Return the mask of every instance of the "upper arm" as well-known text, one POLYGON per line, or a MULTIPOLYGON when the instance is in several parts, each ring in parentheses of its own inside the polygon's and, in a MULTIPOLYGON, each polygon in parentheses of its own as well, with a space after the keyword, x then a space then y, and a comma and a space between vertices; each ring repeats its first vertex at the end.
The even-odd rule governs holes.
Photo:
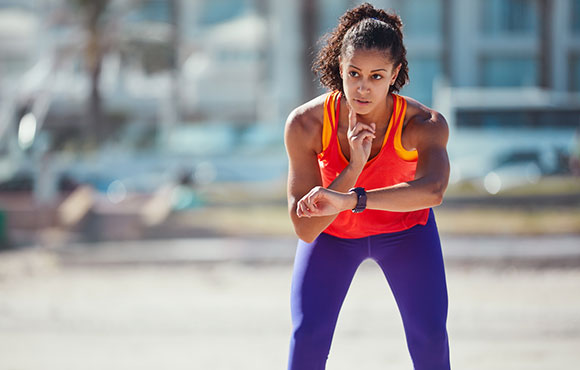
POLYGON ((317 155, 321 148, 321 125, 316 122, 315 118, 305 112, 296 109, 288 118, 285 129, 285 144, 289 161, 288 174, 288 184, 287 189, 289 210, 293 220, 296 216, 296 205, 300 199, 314 187, 322 184, 317 155))
POLYGON ((440 185, 444 189, 447 185, 450 171, 449 160, 446 148, 449 136, 449 129, 445 118, 438 112, 431 110, 426 118, 420 117, 410 123, 413 127, 413 137, 416 149, 418 153, 418 159, 416 173, 416 179, 427 177, 440 185))

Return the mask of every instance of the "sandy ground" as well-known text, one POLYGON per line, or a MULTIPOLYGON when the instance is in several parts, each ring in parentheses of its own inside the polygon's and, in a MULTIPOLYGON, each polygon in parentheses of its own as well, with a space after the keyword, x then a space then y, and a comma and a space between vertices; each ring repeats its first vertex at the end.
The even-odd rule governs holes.
MULTIPOLYGON (((15 267, 5 264, 0 272, 0 370, 50 370, 105 369, 109 370, 184 369, 285 369, 290 328, 289 293, 292 264, 282 263, 273 265, 228 263, 99 267, 62 266, 57 263, 35 259, 33 263, 20 264, 15 267)), ((448 326, 453 369, 547 369, 551 370, 575 368, 580 362, 580 269, 547 269, 476 267, 454 266, 447 268, 450 305, 448 326)), ((333 370, 412 369, 398 312, 385 280, 377 266, 368 260, 359 269, 341 313, 327 368, 333 370)))

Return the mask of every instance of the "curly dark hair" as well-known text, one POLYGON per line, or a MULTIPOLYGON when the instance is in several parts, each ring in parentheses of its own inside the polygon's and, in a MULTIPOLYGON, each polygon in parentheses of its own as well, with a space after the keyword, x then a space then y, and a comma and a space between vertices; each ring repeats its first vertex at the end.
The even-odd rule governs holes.
POLYGON ((332 90, 338 90, 344 92, 339 67, 339 56, 344 55, 352 49, 357 50, 367 50, 372 49, 385 51, 396 66, 401 64, 401 68, 394 84, 389 88, 389 92, 397 92, 409 81, 408 72, 408 63, 406 57, 406 49, 403 43, 402 22, 399 16, 380 9, 375 8, 370 4, 364 3, 357 7, 349 10, 340 17, 338 26, 331 32, 321 39, 325 44, 318 53, 313 65, 313 70, 319 77, 321 84, 332 90))

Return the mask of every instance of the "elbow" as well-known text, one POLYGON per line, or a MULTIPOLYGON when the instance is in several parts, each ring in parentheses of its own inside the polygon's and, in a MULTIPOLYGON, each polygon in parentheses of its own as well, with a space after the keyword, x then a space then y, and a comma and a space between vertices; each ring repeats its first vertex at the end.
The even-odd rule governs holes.
POLYGON ((318 237, 319 233, 312 229, 308 224, 300 221, 306 221, 297 218, 293 219, 294 229, 296 236, 301 240, 307 243, 311 243, 318 237))
POLYGON ((309 244, 315 241, 316 239, 316 237, 314 236, 308 236, 304 237, 299 237, 299 239, 307 243, 308 244, 309 244))
POLYGON ((296 236, 301 240, 307 243, 311 243, 317 238, 320 233, 313 230, 307 218, 301 218, 296 215, 296 203, 291 203, 289 209, 290 216, 296 236))
POLYGON ((443 198, 443 194, 441 193, 436 193, 435 195, 434 193, 433 205, 431 206, 438 206, 442 204, 443 198))
POLYGON ((295 227, 295 232, 298 238, 303 241, 307 243, 311 243, 317 238, 318 234, 316 234, 309 230, 296 226, 295 227))
POLYGON ((430 188, 430 195, 432 206, 437 206, 441 205, 443 201, 443 197, 446 189, 447 183, 442 181, 435 181, 430 188))

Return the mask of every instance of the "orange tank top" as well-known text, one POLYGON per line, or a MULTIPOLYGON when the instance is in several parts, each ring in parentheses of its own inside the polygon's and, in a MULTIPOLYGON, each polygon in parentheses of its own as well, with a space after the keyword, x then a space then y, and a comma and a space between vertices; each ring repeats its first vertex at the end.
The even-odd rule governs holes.
MULTIPOLYGON (((385 187, 412 180, 414 180, 417 162, 417 151, 406 151, 401 144, 402 129, 407 105, 406 100, 399 95, 391 94, 393 99, 393 110, 380 152, 366 164, 356 183, 356 187, 363 187, 368 190, 385 187)), ((361 213, 355 214, 349 210, 341 212, 331 224, 323 232, 342 238, 359 238, 378 234, 402 231, 418 224, 425 225, 429 214, 429 209, 425 209, 408 212, 394 212, 368 209, 361 213)), ((322 136, 323 151, 317 156, 324 188, 328 187, 349 163, 346 159, 341 150, 337 134, 341 94, 338 90, 329 94, 325 100, 322 136)))

